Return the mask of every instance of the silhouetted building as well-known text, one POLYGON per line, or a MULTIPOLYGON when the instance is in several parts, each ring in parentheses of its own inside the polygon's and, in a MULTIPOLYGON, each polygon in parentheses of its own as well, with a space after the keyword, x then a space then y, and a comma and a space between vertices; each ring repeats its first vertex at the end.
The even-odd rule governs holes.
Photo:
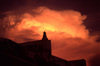
POLYGON ((0 63, 0 65, 4 66, 8 65, 9 66, 86 66, 86 61, 82 59, 83 60, 68 61, 65 60, 52 55, 51 52, 51 40, 48 40, 47 35, 46 37, 46 32, 44 32, 42 40, 35 41, 23 43, 22 44, 18 44, 8 39, 0 39, 0 61, 3 61, 1 62, 0 63))

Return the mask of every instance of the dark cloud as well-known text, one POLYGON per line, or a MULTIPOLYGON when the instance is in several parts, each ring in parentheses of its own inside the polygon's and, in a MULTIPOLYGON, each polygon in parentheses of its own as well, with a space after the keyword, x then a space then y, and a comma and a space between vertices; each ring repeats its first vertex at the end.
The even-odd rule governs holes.
POLYGON ((91 58, 89 62, 90 62, 90 66, 100 66, 100 54, 97 54, 95 55, 91 58))
POLYGON ((100 42, 100 36, 99 36, 96 41, 99 42, 100 42))
POLYGON ((0 0, 0 10, 3 11, 7 11, 15 9, 23 5, 25 5, 25 4, 24 0, 19 0, 21 1, 15 0, 0 0))
POLYGON ((25 8, 29 6, 29 7, 44 6, 51 7, 49 8, 56 9, 62 9, 60 10, 65 9, 74 9, 84 12, 91 12, 89 13, 94 12, 99 12, 100 11, 99 6, 100 5, 99 1, 95 0, 96 1, 82 0, 84 1, 80 0, 0 0, 0 6, 1 4, 0 9, 0 10, 4 11, 9 10, 13 10, 14 8, 14 10, 18 8, 25 8))

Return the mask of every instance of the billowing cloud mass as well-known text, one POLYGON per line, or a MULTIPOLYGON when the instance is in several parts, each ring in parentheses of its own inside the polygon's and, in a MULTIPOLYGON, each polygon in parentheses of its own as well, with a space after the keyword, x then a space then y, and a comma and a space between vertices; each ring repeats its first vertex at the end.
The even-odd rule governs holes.
POLYGON ((52 54, 56 56, 60 57, 67 60, 73 60, 85 58, 88 61, 89 58, 95 54, 100 52, 99 50, 100 44, 95 41, 96 39, 95 35, 94 37, 89 35, 89 31, 83 23, 84 21, 87 17, 86 15, 82 15, 80 12, 72 10, 63 10, 59 11, 55 10, 52 10, 46 7, 40 7, 36 9, 34 9, 33 8, 32 13, 26 13, 22 14, 18 17, 17 17, 14 15, 10 14, 3 20, 8 19, 10 27, 11 25, 12 27, 6 31, 6 38, 8 38, 15 41, 19 43, 30 41, 37 40, 41 40, 43 32, 44 31, 46 31, 49 39, 52 40, 52 54))
MULTIPOLYGON (((48 36, 50 39, 55 38, 52 36, 57 36, 58 33, 59 38, 81 38, 85 39, 88 38, 88 33, 89 33, 85 26, 83 24, 83 20, 87 17, 83 15, 82 17, 81 13, 76 11, 70 10, 59 11, 51 10, 45 7, 41 7, 39 8, 35 9, 37 10, 33 9, 33 11, 35 14, 36 15, 32 15, 28 13, 23 14, 21 20, 19 24, 14 27, 14 28, 10 30, 10 32, 17 31, 19 31, 17 32, 15 33, 14 34, 16 34, 17 33, 18 36, 20 34, 18 32, 19 32, 25 30, 30 30, 41 35, 42 35, 42 32, 45 31, 48 33, 49 32, 48 36)), ((13 25, 15 23, 14 20, 17 19, 12 16, 12 20, 11 18, 10 22, 11 20, 10 24, 13 25)), ((14 36, 16 35, 14 35, 12 35, 14 36)))

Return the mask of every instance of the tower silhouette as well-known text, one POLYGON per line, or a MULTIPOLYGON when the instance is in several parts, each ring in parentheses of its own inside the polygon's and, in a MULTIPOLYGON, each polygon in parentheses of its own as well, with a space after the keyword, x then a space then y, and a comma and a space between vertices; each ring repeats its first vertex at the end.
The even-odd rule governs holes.
POLYGON ((43 36, 41 40, 33 41, 22 43, 19 44, 9 40, 10 39, 0 39, 0 47, 1 45, 0 49, 1 53, 0 51, 0 62, 1 60, 0 65, 3 66, 86 66, 86 61, 84 59, 69 61, 62 59, 53 55, 52 56, 51 45, 51 40, 48 40, 45 30, 43 33, 43 36), (3 47, 5 48, 2 48, 3 47), (6 64, 3 64, 4 63, 6 64))
POLYGON ((48 40, 45 30, 43 33, 43 36, 42 40, 48 40))

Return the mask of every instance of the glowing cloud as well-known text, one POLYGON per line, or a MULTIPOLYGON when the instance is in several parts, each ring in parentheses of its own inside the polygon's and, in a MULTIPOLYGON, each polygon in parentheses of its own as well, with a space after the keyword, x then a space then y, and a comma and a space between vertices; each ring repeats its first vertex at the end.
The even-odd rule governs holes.
MULTIPOLYGON (((57 35, 61 34, 65 36, 63 37, 70 38, 68 37, 75 38, 84 38, 84 39, 88 38, 88 33, 89 33, 85 26, 83 24, 83 20, 87 19, 85 18, 87 17, 83 15, 83 17, 80 12, 75 11, 71 10, 57 11, 49 9, 45 7, 39 7, 41 8, 33 9, 34 14, 35 13, 37 14, 33 15, 30 15, 32 14, 26 13, 24 14, 22 20, 14 29, 16 31, 21 31, 27 29, 34 31, 39 34, 42 35, 42 32, 45 31, 48 33, 49 32, 48 36, 49 36, 50 39, 54 38, 51 36, 55 35, 51 33, 56 33, 56 35, 59 34, 57 35), (33 28, 37 28, 36 30, 33 28)), ((13 24, 13 22, 10 23, 13 24)))

